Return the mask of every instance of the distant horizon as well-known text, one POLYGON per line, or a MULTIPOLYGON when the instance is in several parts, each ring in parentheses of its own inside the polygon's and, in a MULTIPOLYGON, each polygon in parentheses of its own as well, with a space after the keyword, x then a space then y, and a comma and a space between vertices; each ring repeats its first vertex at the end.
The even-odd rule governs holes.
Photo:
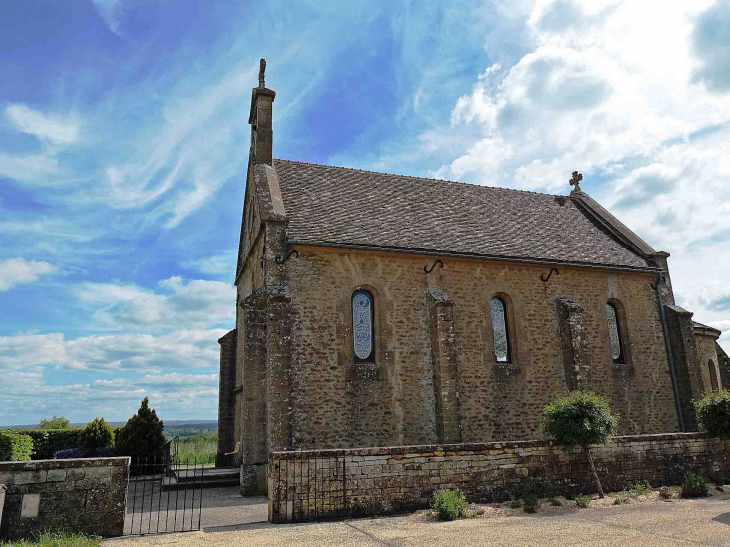
MULTIPOLYGON (((217 420, 203 419, 195 419, 187 420, 173 419, 167 420, 163 417, 160 417, 164 424, 172 426, 183 425, 190 425, 203 424, 208 425, 213 424, 217 424, 217 420)), ((31 429, 38 428, 40 424, 36 423, 34 424, 14 424, 10 425, 6 424, 0 424, 0 429, 31 429)), ((87 421, 71 422, 69 427, 83 427, 94 419, 93 418, 87 421)), ((107 421, 108 424, 114 427, 123 425, 127 422, 126 421, 107 421)))

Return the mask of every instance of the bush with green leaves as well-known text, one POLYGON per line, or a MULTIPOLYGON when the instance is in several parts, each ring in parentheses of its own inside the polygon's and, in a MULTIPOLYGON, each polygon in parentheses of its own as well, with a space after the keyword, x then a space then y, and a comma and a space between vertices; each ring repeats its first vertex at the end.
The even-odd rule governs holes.
POLYGON ((613 504, 616 505, 626 504, 630 504, 631 496, 626 492, 621 492, 619 493, 618 493, 614 500, 613 504))
POLYGON ((575 501, 577 507, 580 508, 588 508, 591 502, 591 498, 589 496, 585 495, 578 495, 580 496, 576 496, 575 501))
POLYGON ((694 498, 707 497, 709 494, 709 486, 705 478, 700 474, 690 472, 686 472, 682 488, 682 496, 685 498, 694 498))
POLYGON ((81 435, 82 446, 89 449, 94 449, 106 447, 110 447, 114 445, 114 432, 111 426, 107 424, 104 418, 96 418, 85 427, 81 435))
POLYGON ((559 443, 569 446, 579 445, 586 452, 601 499, 605 497, 601 483, 594 464, 589 445, 594 444, 603 444, 609 441, 614 434, 618 426, 619 416, 612 413, 610 406, 610 399, 591 392, 575 391, 545 407, 543 412, 542 429, 545 434, 556 439, 559 443))
POLYGON ((701 401, 693 401, 694 406, 698 423, 701 429, 706 431, 711 437, 730 438, 730 390, 726 389, 720 391, 714 392, 706 396, 701 401))
POLYGON ((38 429, 45 430, 61 430, 70 428, 70 421, 62 416, 55 416, 55 415, 51 418, 42 419, 39 424, 38 429))
POLYGON ((435 511, 438 520, 454 520, 458 518, 463 518, 467 516, 468 503, 464 494, 459 490, 447 490, 438 491, 434 493, 434 499, 431 510, 435 511))
POLYGON ((166 442, 164 435, 164 422, 158 418, 155 410, 149 408, 149 399, 145 396, 136 415, 132 416, 125 425, 117 430, 115 442, 115 449, 118 456, 132 456, 132 464, 147 461, 152 462, 163 457, 162 448, 166 442))
POLYGON ((33 441, 31 437, 27 435, 21 435, 4 432, 0 432, 0 461, 26 461, 31 460, 33 445, 33 441))
POLYGON ((53 459, 55 453, 59 451, 74 448, 81 446, 81 434, 83 430, 78 428, 73 429, 57 430, 25 429, 7 430, 1 431, 4 433, 9 433, 17 435, 27 435, 31 437, 33 441, 33 447, 32 460, 53 459))
POLYGON ((540 505, 540 501, 538 497, 534 495, 530 494, 531 495, 526 495, 523 499, 523 509, 525 513, 529 513, 531 514, 536 513, 540 505))
POLYGON ((644 483, 638 482, 629 487, 626 491, 630 497, 637 497, 641 495, 647 495, 653 492, 653 489, 649 483, 646 480, 644 483))

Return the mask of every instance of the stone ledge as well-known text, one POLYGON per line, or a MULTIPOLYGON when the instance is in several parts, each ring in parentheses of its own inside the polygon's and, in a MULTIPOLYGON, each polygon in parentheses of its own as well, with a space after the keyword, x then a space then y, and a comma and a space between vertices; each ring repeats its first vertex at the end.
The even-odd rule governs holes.
MULTIPOLYGON (((564 449, 563 445, 551 440, 529 440, 527 441, 497 441, 485 443, 472 443, 429 445, 421 445, 344 449, 334 449, 287 451, 271 451, 270 458, 281 460, 288 460, 317 457, 326 458, 337 458, 355 456, 361 457, 372 456, 389 456, 402 454, 406 457, 433 456, 435 452, 482 452, 492 450, 536 448, 541 449, 564 449)), ((628 443, 636 443, 653 444, 659 441, 686 441, 710 439, 706 433, 668 433, 625 436, 615 436, 610 444, 593 446, 624 445, 628 443)))

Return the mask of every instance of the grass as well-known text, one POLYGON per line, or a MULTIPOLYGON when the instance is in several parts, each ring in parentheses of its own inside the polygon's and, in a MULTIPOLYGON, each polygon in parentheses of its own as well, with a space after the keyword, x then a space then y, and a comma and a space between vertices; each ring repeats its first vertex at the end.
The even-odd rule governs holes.
POLYGON ((184 438, 180 438, 179 450, 178 454, 181 462, 184 463, 188 461, 191 463, 196 462, 199 464, 210 464, 215 463, 215 459, 217 452, 217 434, 204 434, 184 438))
POLYGON ((98 536, 89 536, 82 534, 44 533, 35 540, 21 540, 8 542, 0 541, 0 546, 5 547, 100 547, 102 538, 98 536))

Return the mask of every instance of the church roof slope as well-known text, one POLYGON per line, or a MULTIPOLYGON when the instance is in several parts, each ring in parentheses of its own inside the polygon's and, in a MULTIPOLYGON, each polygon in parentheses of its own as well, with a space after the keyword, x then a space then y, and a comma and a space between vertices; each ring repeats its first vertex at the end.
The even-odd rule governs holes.
POLYGON ((509 259, 545 261, 638 269, 655 268, 643 256, 618 239, 576 200, 567 197, 430 179, 411 177, 276 159, 274 163, 289 220, 288 239, 299 243, 359 246, 462 254, 509 259))

